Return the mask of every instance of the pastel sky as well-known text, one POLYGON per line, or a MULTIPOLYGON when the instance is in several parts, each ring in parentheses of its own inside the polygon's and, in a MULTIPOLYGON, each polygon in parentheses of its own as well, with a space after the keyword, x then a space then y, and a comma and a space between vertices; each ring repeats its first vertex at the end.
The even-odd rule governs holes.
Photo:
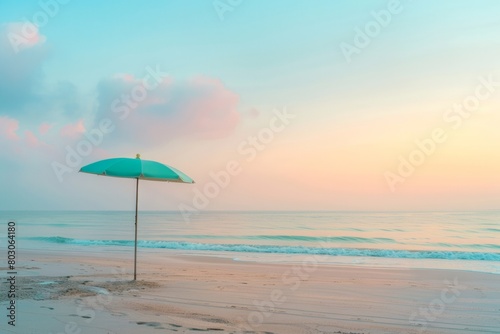
POLYGON ((208 210, 457 210, 500 209, 500 20, 500 2, 495 0, 463 1, 378 1, 284 0, 128 1, 29 0, 0 2, 0 141, 1 177, 0 210, 133 210, 134 201, 134 181, 100 177, 76 172, 85 164, 111 157, 133 157, 140 152, 143 159, 157 160, 180 169, 197 181, 194 185, 141 182, 140 208, 146 210, 177 210, 185 207, 208 210), (226 174, 228 162, 238 165, 237 173, 226 174))

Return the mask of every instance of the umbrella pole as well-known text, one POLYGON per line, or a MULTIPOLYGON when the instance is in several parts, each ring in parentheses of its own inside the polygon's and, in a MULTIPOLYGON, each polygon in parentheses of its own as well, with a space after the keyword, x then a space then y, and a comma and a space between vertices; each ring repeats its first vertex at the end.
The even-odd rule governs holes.
POLYGON ((135 217, 135 238, 134 257, 134 282, 136 279, 136 274, 137 254, 137 230, 138 210, 138 192, 139 178, 137 178, 136 185, 136 198, 135 217))

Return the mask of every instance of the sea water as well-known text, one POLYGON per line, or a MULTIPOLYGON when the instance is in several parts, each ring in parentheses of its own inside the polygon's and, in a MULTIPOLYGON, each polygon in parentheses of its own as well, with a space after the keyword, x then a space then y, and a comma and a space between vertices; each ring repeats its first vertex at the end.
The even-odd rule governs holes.
MULTIPOLYGON (((191 254, 228 257, 238 261, 282 262, 299 262, 312 256, 319 262, 345 265, 408 268, 441 268, 500 273, 500 211, 456 212, 247 212, 200 212, 187 217, 178 212, 139 212, 138 235, 138 248, 144 252, 174 250, 179 254, 191 254)), ((38 211, 0 212, 0 219, 4 228, 0 232, 1 239, 6 241, 8 221, 15 221, 18 250, 22 256, 23 250, 39 250, 57 252, 83 252, 91 255, 128 254, 134 250, 134 212, 122 211, 38 211)))

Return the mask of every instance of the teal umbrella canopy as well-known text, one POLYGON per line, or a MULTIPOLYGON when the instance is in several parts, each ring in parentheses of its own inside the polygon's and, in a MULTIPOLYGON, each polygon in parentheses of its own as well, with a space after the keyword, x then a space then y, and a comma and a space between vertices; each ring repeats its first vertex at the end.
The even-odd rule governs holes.
POLYGON ((135 218, 135 235, 134 258, 134 280, 136 280, 137 264, 137 231, 138 209, 138 192, 139 180, 145 180, 184 183, 195 183, 189 176, 174 168, 155 161, 145 160, 140 159, 140 155, 138 153, 136 158, 114 158, 98 161, 80 168, 80 172, 105 176, 136 179, 136 195, 135 218))
POLYGON ((131 158, 116 158, 101 160, 85 166, 80 169, 80 172, 114 177, 129 178, 157 181, 187 183, 195 183, 189 176, 174 168, 155 161, 143 160, 139 156, 135 159, 131 158))

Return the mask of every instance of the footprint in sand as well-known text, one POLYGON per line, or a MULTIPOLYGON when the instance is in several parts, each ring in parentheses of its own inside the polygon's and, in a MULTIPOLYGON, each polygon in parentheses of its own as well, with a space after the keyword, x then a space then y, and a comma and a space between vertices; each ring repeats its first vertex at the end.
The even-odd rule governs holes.
POLYGON ((115 312, 110 315, 114 316, 127 316, 127 314, 122 312, 115 312))
POLYGON ((161 323, 155 322, 143 322, 139 321, 141 322, 135 322, 139 325, 144 325, 155 328, 156 329, 166 329, 166 328, 161 326, 161 323))
POLYGON ((89 316, 82 316, 75 314, 69 314, 69 316, 78 317, 80 316, 82 318, 89 319, 93 317, 89 316))
POLYGON ((200 328, 188 328, 189 330, 196 331, 209 331, 207 332, 214 331, 224 331, 224 329, 218 328, 208 328, 204 329, 200 328))

